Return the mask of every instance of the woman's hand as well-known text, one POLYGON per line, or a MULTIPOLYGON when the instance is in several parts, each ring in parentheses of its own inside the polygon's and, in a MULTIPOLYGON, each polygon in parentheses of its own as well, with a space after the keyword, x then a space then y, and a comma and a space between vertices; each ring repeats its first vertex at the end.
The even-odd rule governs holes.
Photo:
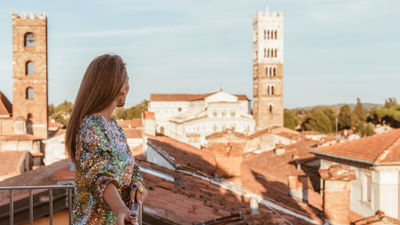
MULTIPOLYGON (((147 196, 147 190, 140 181, 138 181, 134 183, 135 184, 137 188, 132 187, 130 193, 130 198, 133 203, 135 200, 135 196, 136 194, 136 199, 141 205, 144 202, 147 196)), ((131 185, 133 186, 135 185, 131 185)))
POLYGON ((117 212, 116 213, 116 217, 117 219, 115 225, 125 225, 125 222, 131 222, 129 223, 134 224, 136 220, 136 216, 131 214, 130 210, 126 207, 125 208, 121 208, 121 210, 117 212))

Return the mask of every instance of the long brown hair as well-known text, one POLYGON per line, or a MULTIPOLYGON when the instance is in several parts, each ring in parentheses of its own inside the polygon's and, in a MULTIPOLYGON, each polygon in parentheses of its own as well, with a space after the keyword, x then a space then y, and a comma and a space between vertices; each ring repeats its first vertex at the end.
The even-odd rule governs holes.
POLYGON ((67 151, 72 161, 75 165, 77 163, 75 158, 76 154, 75 143, 75 138, 80 127, 81 120, 87 115, 101 111, 112 103, 117 97, 119 95, 124 83, 127 78, 127 74, 125 64, 120 56, 116 55, 104 54, 94 59, 89 65, 83 77, 71 114, 67 128, 66 133, 65 143, 67 151))

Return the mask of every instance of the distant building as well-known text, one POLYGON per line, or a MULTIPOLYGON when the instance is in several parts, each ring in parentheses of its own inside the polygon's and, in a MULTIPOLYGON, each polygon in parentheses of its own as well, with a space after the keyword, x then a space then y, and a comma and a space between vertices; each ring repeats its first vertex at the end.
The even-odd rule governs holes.
POLYGON ((32 14, 28 16, 24 14, 20 16, 14 13, 12 16, 13 64, 13 103, 11 103, 4 94, 0 92, 0 150, 5 151, 29 151, 34 156, 34 165, 40 165, 43 154, 43 145, 41 141, 48 138, 48 97, 47 50, 47 17, 44 13, 39 16, 32 14))
POLYGON ((283 12, 270 12, 267 5, 265 15, 260 11, 255 14, 253 18, 253 114, 256 124, 257 130, 261 130, 273 125, 279 126, 283 126, 283 58, 283 42, 284 38, 283 33, 283 12))
POLYGON ((400 216, 399 212, 400 208, 400 129, 394 129, 386 133, 362 138, 349 142, 341 143, 326 147, 314 149, 313 153, 321 159, 321 169, 326 169, 334 165, 342 165, 343 168, 354 170, 355 174, 355 178, 351 183, 351 202, 350 206, 351 210, 364 216, 373 216, 377 210, 381 210, 387 215, 398 219, 400 216))
POLYGON ((221 91, 215 93, 201 94, 152 94, 150 98, 149 111, 154 112, 157 132, 197 147, 206 144, 205 137, 213 133, 220 132, 226 129, 232 129, 237 132, 248 134, 253 133, 255 127, 254 120, 250 113, 250 104, 248 98, 244 95, 233 95, 221 91))

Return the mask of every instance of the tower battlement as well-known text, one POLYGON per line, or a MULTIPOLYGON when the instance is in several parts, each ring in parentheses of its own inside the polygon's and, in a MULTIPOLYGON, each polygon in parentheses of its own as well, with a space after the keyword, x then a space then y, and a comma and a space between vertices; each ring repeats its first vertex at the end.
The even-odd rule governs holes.
POLYGON ((19 24, 24 23, 22 24, 31 23, 38 23, 42 24, 46 22, 47 18, 47 17, 46 13, 41 13, 37 15, 36 13, 30 13, 29 15, 25 12, 20 14, 16 13, 12 13, 12 18, 13 24, 19 24))

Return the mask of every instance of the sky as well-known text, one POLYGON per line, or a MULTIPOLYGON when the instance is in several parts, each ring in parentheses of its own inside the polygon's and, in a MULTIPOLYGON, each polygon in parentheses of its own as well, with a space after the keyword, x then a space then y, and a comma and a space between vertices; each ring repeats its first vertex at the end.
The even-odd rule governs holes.
MULTIPOLYGON (((245 94, 252 100, 252 16, 259 10, 265 10, 267 0, 105 0, 67 1, 22 0, 18 1, 2 1, 0 11, 0 90, 12 101, 12 33, 11 14, 25 12, 46 13, 48 17, 48 49, 49 103, 58 105, 65 100, 74 101, 83 75, 88 65, 96 56, 107 53, 119 54, 126 63, 131 86, 125 106, 129 107, 149 98, 151 93, 205 93, 218 91, 221 87, 225 92, 236 94, 245 94)), ((355 103, 358 96, 362 102, 381 103, 388 97, 399 97, 400 69, 400 0, 269 0, 269 11, 284 11, 284 104, 285 108, 343 103, 355 103)))

